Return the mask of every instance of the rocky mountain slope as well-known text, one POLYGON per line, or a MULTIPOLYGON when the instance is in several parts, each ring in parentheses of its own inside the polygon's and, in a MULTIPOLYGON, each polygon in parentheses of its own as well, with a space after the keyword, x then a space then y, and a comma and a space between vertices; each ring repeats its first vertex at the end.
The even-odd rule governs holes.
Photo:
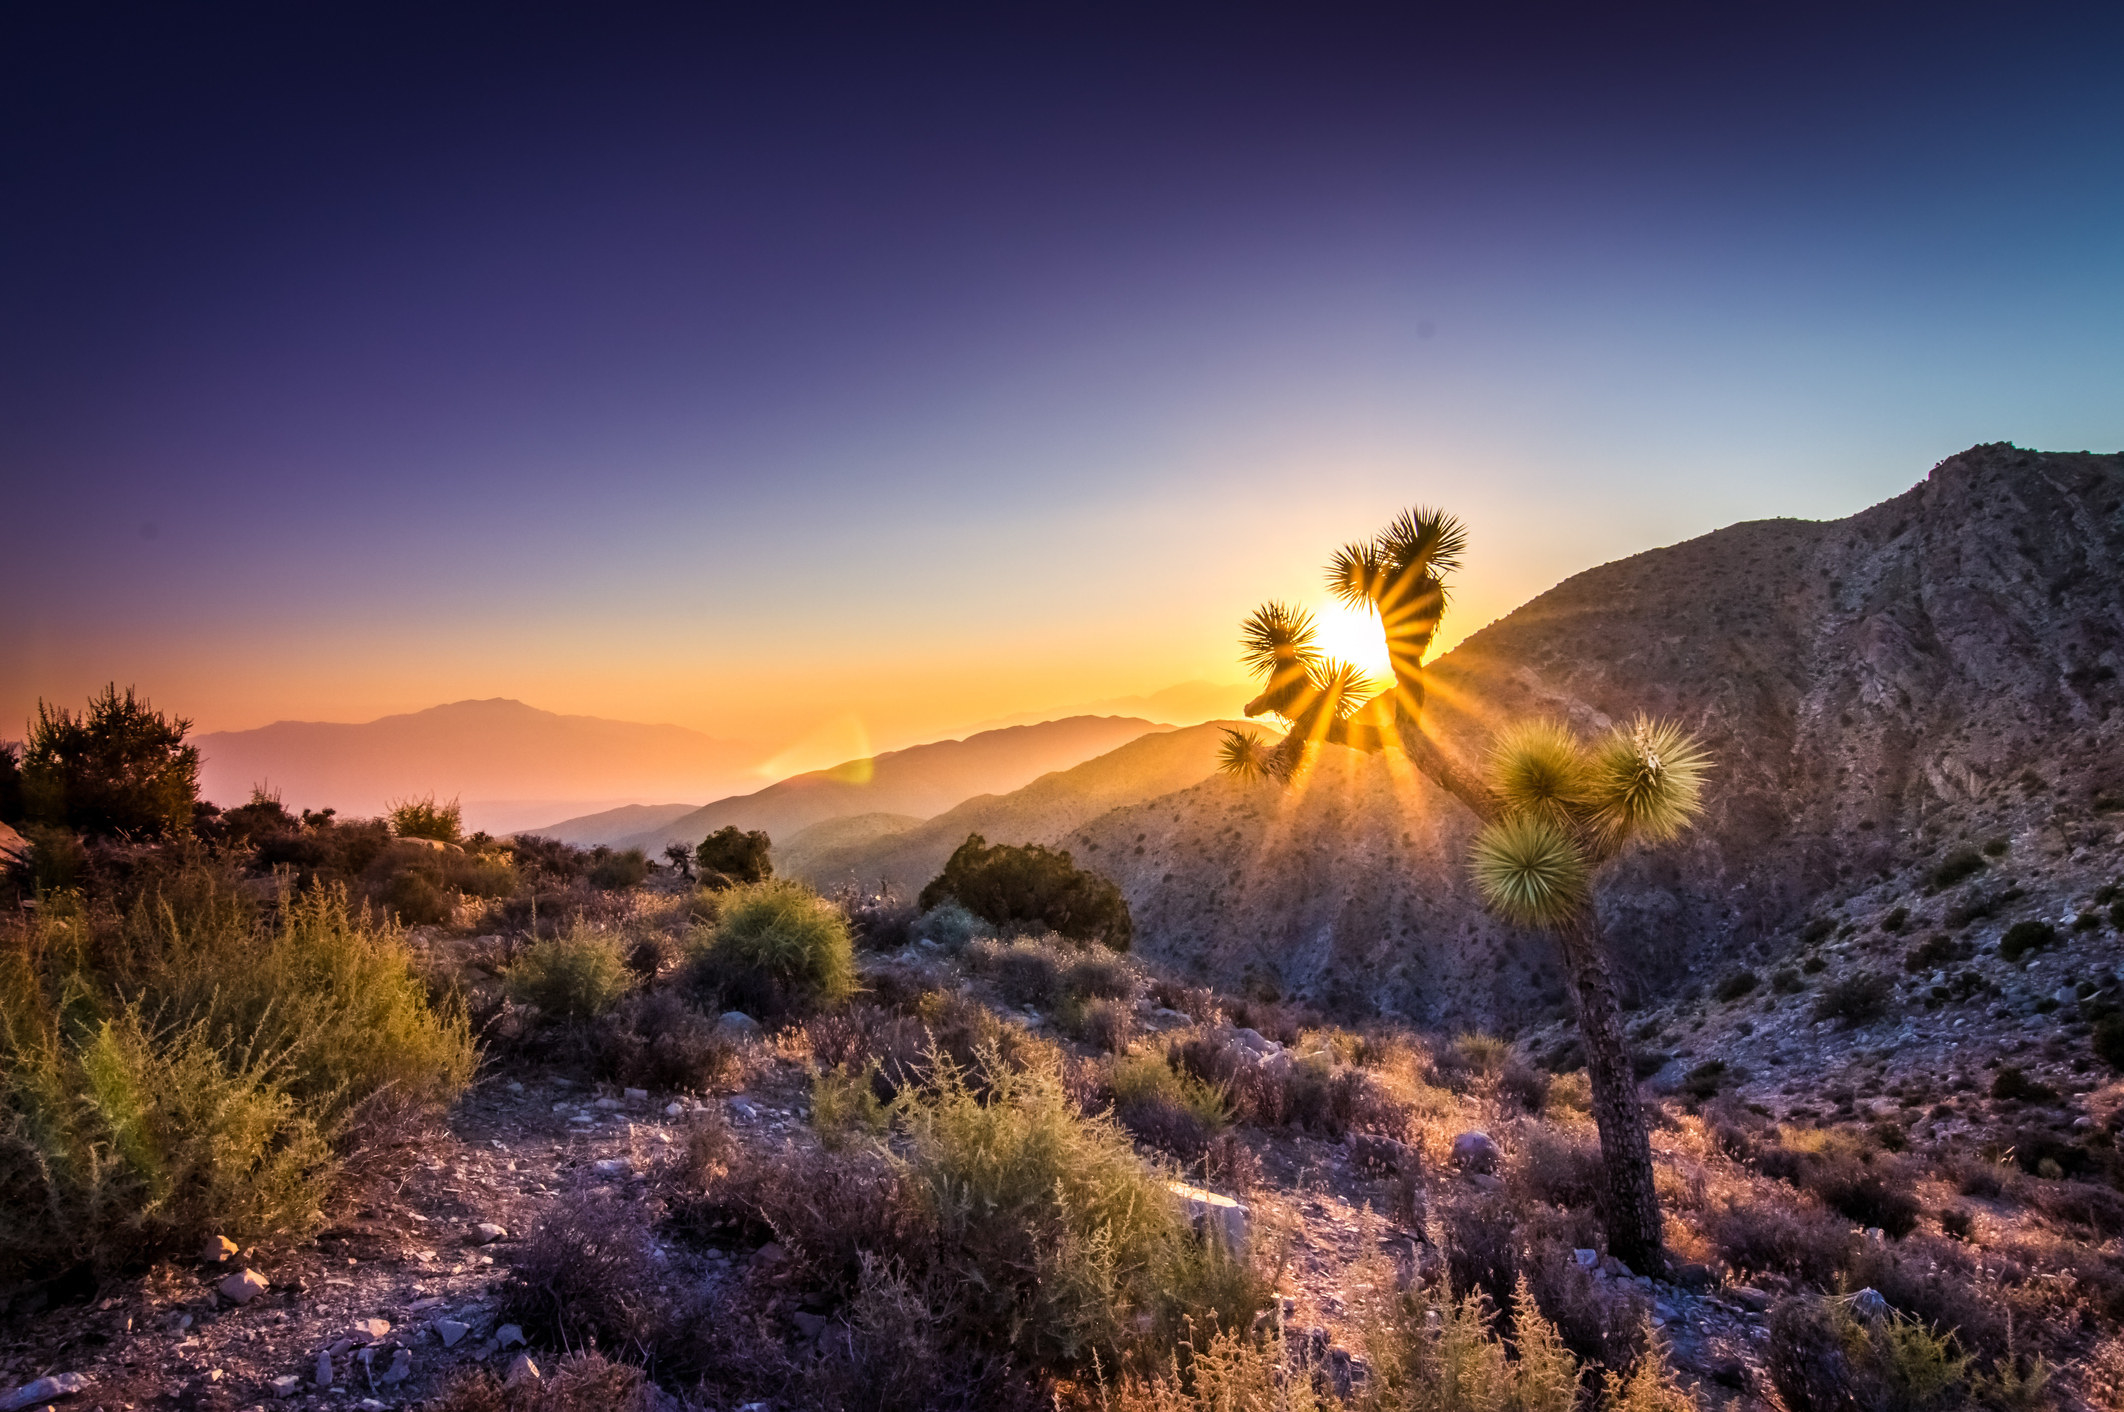
POLYGON ((1214 723, 1148 734, 1070 769, 1050 773, 1013 792, 978 796, 914 827, 872 828, 868 838, 850 838, 839 846, 821 847, 820 831, 856 823, 852 820, 823 824, 798 836, 786 854, 778 848, 779 866, 825 889, 850 880, 870 886, 883 882, 910 896, 941 871, 952 851, 974 832, 994 843, 1055 843, 1073 830, 1114 809, 1160 797, 1199 783, 1213 772, 1224 723, 1214 723))
POLYGON ((661 827, 697 810, 701 805, 688 803, 626 805, 520 830, 519 833, 550 837, 578 847, 605 845, 661 827))
MULTIPOLYGON (((1700 987, 1705 976, 1750 959, 1777 959, 1831 911, 1848 927, 1859 910, 1930 905, 1944 923, 1957 904, 1927 904, 1928 875, 1952 852, 2003 839, 2002 860, 1953 895, 1991 889, 1969 941, 1982 942, 2016 919, 2069 913, 2090 890, 2124 870, 2124 456, 2042 453, 1989 444, 1949 458, 1911 491, 1845 520, 1749 522, 1581 573, 1468 640, 1434 665, 1433 728, 1456 751, 1478 760, 1498 726, 1532 715, 1557 717, 1590 734, 1641 710, 1678 717, 1702 735, 1718 759, 1704 820, 1682 843, 1620 860, 1599 888, 1602 915, 1630 984, 1653 999, 1700 987)), ((1465 874, 1470 819, 1399 760, 1326 748, 1310 777, 1288 792, 1222 777, 1091 820, 1063 841, 1125 887, 1145 951, 1206 978, 1427 1020, 1519 1024, 1560 1013, 1563 996, 1545 940, 1488 917, 1465 874)))
POLYGON ((925 744, 798 775, 749 794, 722 799, 664 825, 619 841, 659 853, 671 841, 691 845, 725 825, 765 830, 777 840, 829 819, 859 814, 892 813, 928 818, 975 796, 1017 789, 1043 774, 1078 764, 1159 727, 1141 718, 1080 716, 974 734, 964 739, 925 744))

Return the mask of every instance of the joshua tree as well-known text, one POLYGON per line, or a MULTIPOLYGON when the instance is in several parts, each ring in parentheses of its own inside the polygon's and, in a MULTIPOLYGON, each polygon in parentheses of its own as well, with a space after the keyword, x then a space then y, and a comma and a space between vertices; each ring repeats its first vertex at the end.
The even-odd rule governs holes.
POLYGON ((1590 888, 1595 873, 1632 841, 1662 842, 1678 834, 1697 813, 1708 758, 1696 741, 1674 725, 1641 717, 1589 746, 1556 722, 1526 722, 1499 735, 1485 771, 1469 768, 1431 736, 1425 725, 1424 659, 1447 604, 1446 580, 1466 546, 1463 527, 1443 512, 1419 509, 1403 515, 1376 538, 1343 548, 1329 564, 1328 587, 1343 602, 1378 612, 1395 678, 1392 687, 1360 705, 1353 700, 1354 673, 1319 658, 1309 617, 1276 603, 1259 610, 1241 627, 1244 658, 1269 684, 1247 714, 1275 713, 1292 724, 1283 741, 1273 748, 1248 732, 1227 732, 1223 767, 1242 776, 1291 780, 1313 746, 1324 741, 1372 751, 1396 743, 1421 773, 1459 800, 1482 824, 1470 858, 1476 882, 1490 907, 1509 920, 1553 933, 1573 983, 1604 1160, 1603 1218, 1611 1253, 1643 1274, 1663 1270, 1661 1224, 1646 1129, 1622 1032, 1619 1007, 1590 888))

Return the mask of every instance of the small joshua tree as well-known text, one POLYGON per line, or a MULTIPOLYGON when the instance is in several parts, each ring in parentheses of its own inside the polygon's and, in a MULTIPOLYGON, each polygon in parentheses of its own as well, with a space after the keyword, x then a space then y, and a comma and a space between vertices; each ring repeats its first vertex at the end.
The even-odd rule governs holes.
POLYGON ((1472 848, 1471 869, 1487 904, 1505 919, 1554 934, 1572 980, 1604 1159, 1603 1217, 1611 1253, 1643 1274, 1663 1270, 1661 1227, 1648 1136, 1622 1031, 1620 1010, 1590 889, 1599 869, 1633 841, 1662 842, 1677 836, 1698 812, 1708 757, 1697 742, 1675 725, 1642 717, 1588 745, 1556 722, 1528 722, 1501 733, 1484 771, 1470 768, 1439 744, 1426 730, 1424 662, 1447 603, 1446 580, 1465 548, 1465 532, 1454 518, 1434 509, 1407 512, 1374 539, 1341 549, 1328 566, 1328 587, 1345 602, 1377 611, 1394 673, 1393 687, 1365 701, 1354 671, 1319 657, 1309 616, 1280 604, 1269 603, 1241 625, 1244 659, 1268 683, 1247 714, 1275 713, 1291 724, 1282 742, 1272 747, 1250 732, 1227 731, 1222 766, 1241 777, 1289 781, 1302 770, 1307 753, 1324 742, 1375 752, 1394 742, 1424 775, 1459 800, 1483 824, 1472 848))

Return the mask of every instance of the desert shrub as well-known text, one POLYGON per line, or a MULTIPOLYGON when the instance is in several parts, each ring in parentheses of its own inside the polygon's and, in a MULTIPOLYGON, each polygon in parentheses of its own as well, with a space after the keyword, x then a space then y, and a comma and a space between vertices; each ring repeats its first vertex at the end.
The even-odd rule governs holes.
POLYGON ((926 910, 951 897, 974 914, 999 927, 1028 924, 1040 926, 1076 941, 1096 941, 1120 952, 1129 949, 1133 929, 1125 900, 1116 884, 1097 874, 1077 867, 1069 853, 1039 846, 990 845, 975 833, 952 854, 943 872, 923 889, 918 901, 926 910))
POLYGON ((1011 1004, 1050 1008, 1060 996, 1065 959, 1052 948, 1035 941, 1022 940, 1009 943, 992 942, 976 944, 968 953, 969 966, 975 973, 989 976, 1004 999, 1011 1004))
POLYGON ((454 844, 460 841, 462 834, 462 810, 456 798, 440 804, 431 793, 425 797, 394 802, 387 806, 386 815, 394 835, 401 838, 419 838, 454 844))
POLYGON ((1809 1174, 1806 1184, 1832 1209, 1864 1227, 1878 1228, 1891 1238, 1899 1239, 1913 1231, 1923 1208, 1911 1193, 1909 1179, 1896 1169, 1882 1170, 1886 1163, 1835 1162, 1822 1164, 1809 1174))
POLYGON ((2098 1057, 2118 1070, 2124 1070, 2124 1012, 2106 1016, 2094 1026, 2091 1037, 2092 1050, 2098 1057))
POLYGON ((546 1375, 508 1387, 488 1369, 476 1367, 454 1375, 439 1397, 422 1405, 432 1412, 656 1412, 671 1405, 638 1366, 610 1360, 592 1348, 564 1354, 546 1375))
POLYGON ((592 886, 607 891, 623 891, 640 885, 648 876, 650 864, 645 852, 639 848, 616 850, 601 845, 591 850, 587 877, 592 886))
POLYGON ((1882 931, 1890 933, 1900 932, 1909 921, 1910 913, 1908 906, 1899 905, 1880 920, 1879 926, 1882 931))
POLYGON ((763 883, 772 878, 771 840, 765 831, 744 831, 731 824, 708 835, 695 850, 701 883, 714 889, 763 883))
POLYGON ((1766 1361, 1773 1383, 1792 1412, 1923 1412, 1954 1407, 1967 1397, 1969 1361, 1951 1334, 1939 1333, 1907 1315, 1887 1313, 1861 1319, 1844 1298, 1800 1298, 1783 1301, 1772 1311, 1766 1361))
POLYGON ((1072 997, 1114 1000, 1126 998, 1134 994, 1135 976, 1127 961, 1118 956, 1100 951, 1076 957, 1069 966, 1063 981, 1064 991, 1072 997))
POLYGON ((1495 1077, 1502 1069, 1511 1056, 1510 1044, 1494 1036, 1464 1032, 1448 1044, 1434 1046, 1428 1080, 1433 1084, 1459 1092, 1465 1092, 1478 1081, 1495 1077))
POLYGON ((624 995, 604 1014, 594 1037, 594 1062, 598 1076, 624 1085, 652 1090, 702 1092, 734 1085, 743 1075, 743 1061, 735 1041, 718 1031, 714 1023, 669 989, 657 989, 624 995))
POLYGON ((2025 920, 2010 926, 2003 935, 1999 944, 1999 954, 2008 961, 2017 961, 2031 952, 2049 947, 2057 940, 2055 928, 2048 922, 2025 920))
POLYGON ((845 920, 837 909, 800 884, 787 881, 768 881, 733 887, 723 899, 720 917, 710 943, 687 964, 687 981, 697 993, 718 995, 720 1004, 733 1005, 763 1019, 842 1002, 855 990, 854 946, 845 920))
POLYGON ((1127 1050, 1135 1032, 1135 1016, 1130 1007, 1117 1000, 1096 1000, 1084 1006, 1071 1028, 1072 1036, 1097 1049, 1110 1054, 1118 1054, 1127 1050))
POLYGON ((833 899, 847 919, 853 936, 860 946, 873 950, 894 950, 923 935, 915 929, 920 914, 918 909, 888 885, 872 890, 849 885, 837 889, 833 899))
POLYGON ((860 1068, 852 1064, 815 1073, 811 1082, 812 1125, 826 1147, 838 1148, 857 1135, 880 1136, 888 1127, 887 1110, 879 1097, 874 1079, 878 1071, 874 1060, 860 1068))
POLYGON ((1513 1148, 1507 1171, 1508 1179, 1525 1198, 1576 1210, 1590 1210, 1597 1206, 1605 1186, 1604 1169, 1597 1141, 1580 1134, 1547 1125, 1529 1125, 1513 1148))
POLYGON ((910 927, 910 934, 917 939, 928 939, 951 953, 962 951, 977 938, 993 935, 995 928, 950 898, 929 907, 919 915, 910 927))
POLYGON ((1222 1090, 1177 1070, 1154 1054, 1138 1054, 1115 1057, 1103 1079, 1115 1116, 1134 1137, 1186 1161, 1200 1160, 1211 1141, 1231 1120, 1230 1102, 1222 1090))
POLYGON ((1941 932, 1907 951, 1903 962, 1905 970, 1914 974, 1937 969, 1955 961, 1967 959, 1972 949, 1965 943, 1958 943, 1951 937, 1941 932))
POLYGON ((1760 977, 1752 970, 1743 969, 1730 973, 1719 981, 1714 993, 1717 999, 1724 1002, 1732 1002, 1753 993, 1761 983, 1760 977))
POLYGON ((581 1188, 563 1197, 511 1253, 509 1277, 499 1297, 503 1318, 518 1323, 533 1340, 547 1346, 571 1348, 593 1342, 606 1347, 638 1347, 652 1342, 665 1315, 656 1293, 659 1277, 656 1254, 641 1206, 581 1188))
POLYGON ((557 839, 533 834, 519 834, 510 839, 509 846, 521 870, 556 881, 565 882, 581 876, 587 865, 587 852, 557 839))
POLYGON ((380 899, 387 910, 400 924, 410 926, 447 924, 453 914, 456 899, 444 890, 433 874, 424 870, 410 869, 392 874, 383 886, 380 899))
POLYGON ((21 761, 22 812, 29 821, 97 837, 156 838, 188 832, 197 799, 198 747, 183 744, 192 722, 158 713, 131 688, 120 698, 112 682, 79 715, 38 702, 36 721, 31 724, 21 761))
POLYGON ((1555 1081, 1550 1074, 1514 1054, 1508 1058, 1496 1077, 1496 1090, 1500 1098, 1515 1103, 1530 1113, 1538 1114, 1546 1110, 1555 1081))
POLYGON ((475 1055, 463 1018, 435 1011, 398 934, 349 913, 342 891, 284 896, 267 920, 210 872, 190 871, 141 896, 124 916, 80 908, 48 908, 0 950, 0 1276, 22 1266, 112 1269, 195 1244, 216 1229, 244 1239, 298 1233, 312 1222, 334 1175, 334 1152, 363 1136, 385 1112, 431 1109, 454 1098, 469 1080, 475 1055))
POLYGON ((14 741, 0 741, 0 823, 19 829, 27 820, 21 772, 21 749, 14 741))
POLYGON ((1940 862, 1928 876, 1929 886, 1936 891, 1951 887, 1983 870, 1987 865, 1983 857, 1973 849, 1964 848, 1954 852, 1940 862))
POLYGON ((1886 976, 1871 971, 1859 971, 1831 984, 1818 997, 1813 1012, 1815 1018, 1839 1020, 1848 1025, 1863 1024, 1878 1019, 1886 1013, 1893 992, 1892 983, 1886 976))
POLYGON ((1728 1199, 1706 1208, 1702 1218, 1703 1231, 1725 1262, 1742 1275, 1780 1275, 1819 1287, 1830 1287, 1849 1259, 1856 1242, 1849 1222, 1789 1199, 1765 1201, 1752 1197, 1728 1199))
POLYGON ((612 1009, 632 987, 635 979, 628 970, 619 938, 578 928, 563 936, 537 941, 524 950, 507 972, 506 983, 512 999, 533 1006, 552 1020, 568 1022, 592 1020, 612 1009))
POLYGON ((1997 1071, 1990 1088, 1991 1096, 1998 1100, 2045 1102, 2058 1098, 2057 1090, 2029 1077, 2019 1065, 2004 1065, 1997 1071))

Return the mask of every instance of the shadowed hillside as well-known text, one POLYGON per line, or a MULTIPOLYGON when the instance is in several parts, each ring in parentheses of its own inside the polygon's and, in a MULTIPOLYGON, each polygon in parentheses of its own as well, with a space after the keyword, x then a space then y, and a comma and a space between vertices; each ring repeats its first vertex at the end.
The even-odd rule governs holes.
MULTIPOLYGON (((1991 871, 1993 892, 2020 891, 1981 924, 1994 933, 2021 915, 2055 916, 2064 898, 2116 864, 2124 785, 2124 457, 2038 453, 1996 445, 1954 456, 1908 493, 1839 522, 1753 521, 1584 572, 1474 636, 1434 665, 1433 728, 1462 755, 1479 759, 1496 723, 1545 713, 1590 732, 1642 710, 1674 716, 1703 736, 1717 758, 1705 820, 1677 846, 1620 862, 1600 899, 1622 969, 1654 993, 1690 987, 1708 967, 1788 949, 1791 934, 1835 905, 1859 910, 1921 895, 1924 875, 1952 850, 2003 836, 2011 854, 1991 871)), ((1106 814, 1064 841, 1125 887, 1145 952, 1210 976, 1424 1017, 1523 1018, 1561 1004, 1543 943, 1485 915, 1464 872, 1470 818, 1398 760, 1326 748, 1311 779, 1287 793, 1218 776, 1180 795, 1106 814)))
POLYGON ((1073 768, 1052 773, 1008 794, 979 796, 914 827, 876 833, 873 838, 820 848, 811 836, 849 820, 821 826, 791 841, 787 869, 823 888, 842 882, 889 883, 910 896, 941 871, 951 852, 975 832, 995 843, 1055 843, 1079 826, 1115 808, 1166 795, 1198 783, 1215 771, 1221 723, 1149 734, 1073 768))
POLYGON ((719 800, 663 826, 621 840, 657 853, 669 842, 692 844, 725 825, 765 830, 778 840, 824 821, 849 815, 887 813, 927 818, 978 794, 1011 791, 1052 770, 1067 768, 1159 727, 1138 718, 1083 716, 975 734, 963 740, 925 744, 792 777, 750 794, 719 800))

